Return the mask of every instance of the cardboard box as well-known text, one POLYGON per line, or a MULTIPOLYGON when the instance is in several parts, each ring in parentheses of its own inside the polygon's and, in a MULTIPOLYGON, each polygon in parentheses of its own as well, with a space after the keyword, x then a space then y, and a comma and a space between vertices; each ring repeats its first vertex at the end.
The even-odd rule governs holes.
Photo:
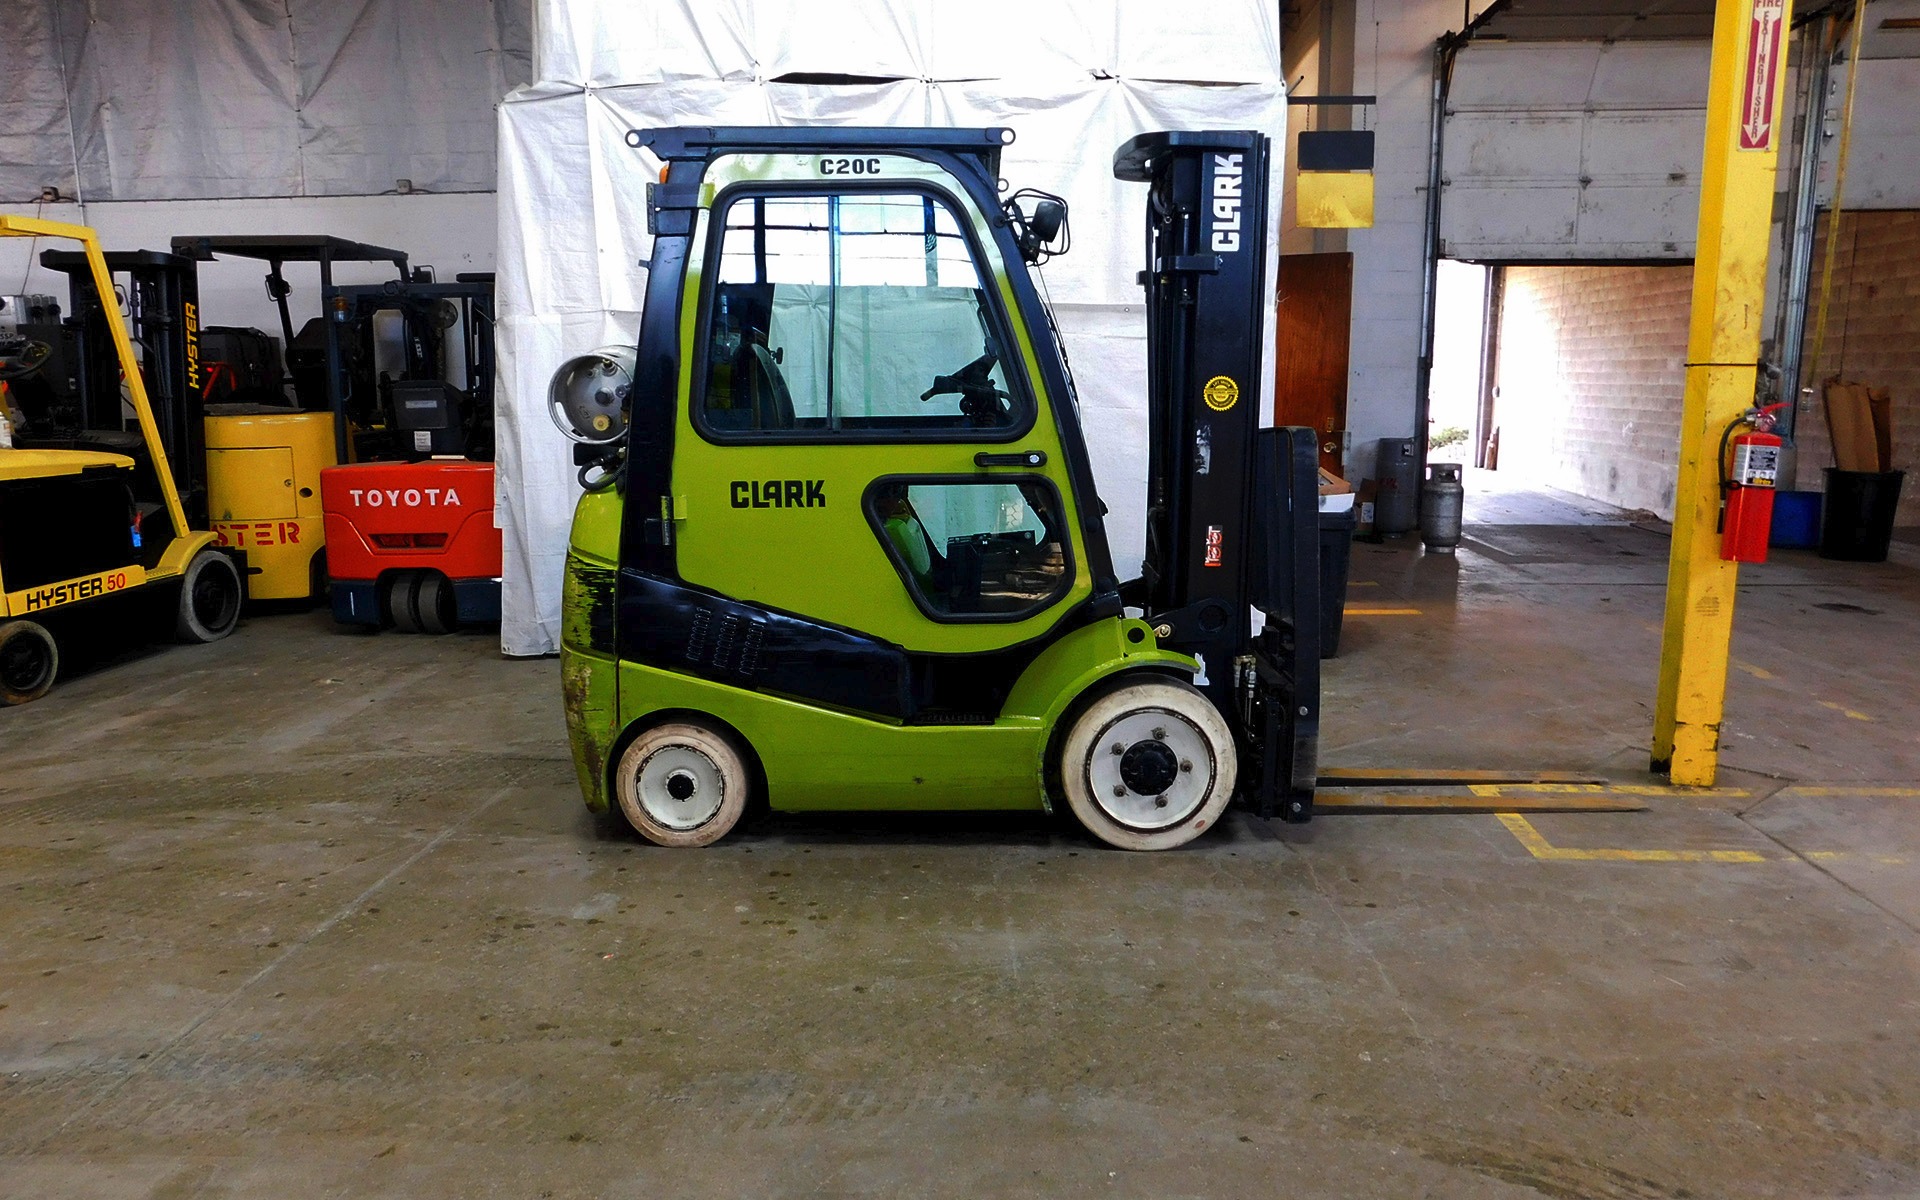
POLYGON ((1374 531, 1378 485, 1374 479, 1364 479, 1354 493, 1355 497, 1356 535, 1371 535, 1374 531))
POLYGON ((1835 377, 1827 381, 1824 390, 1824 406, 1832 442, 1835 465, 1842 470, 1854 472, 1879 472, 1885 470, 1875 420, 1872 389, 1864 385, 1845 382, 1835 377))
POLYGON ((1331 473, 1324 468, 1319 468, 1319 476, 1318 493, 1323 496, 1332 495, 1350 494, 1353 490, 1350 484, 1340 477, 1331 473))

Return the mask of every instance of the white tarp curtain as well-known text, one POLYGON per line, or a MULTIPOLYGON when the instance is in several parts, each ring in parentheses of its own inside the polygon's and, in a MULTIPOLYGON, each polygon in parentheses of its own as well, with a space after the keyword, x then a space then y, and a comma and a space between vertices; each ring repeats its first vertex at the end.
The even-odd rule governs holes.
MULTIPOLYGON (((988 0, 963 6, 934 0, 687 0, 636 7, 604 0, 540 0, 534 34, 539 82, 507 98, 500 133, 498 504, 506 547, 502 648, 515 656, 552 652, 558 645, 560 589, 568 525, 578 492, 568 446, 546 416, 546 388, 552 370, 568 356, 635 339, 645 280, 647 160, 622 141, 628 129, 680 124, 757 125, 1006 126, 1018 134, 1001 161, 1007 183, 1057 192, 1071 204, 1073 251, 1043 269, 1075 376, 1117 566, 1125 573, 1137 565, 1143 527, 1145 460, 1145 324, 1136 272, 1144 265, 1144 187, 1112 178, 1111 152, 1135 133, 1157 129, 1255 128, 1279 135, 1286 120, 1277 7, 1263 0, 1233 0, 1199 9, 1133 0, 988 0)), ((1268 237, 1277 246, 1281 142, 1275 141, 1268 237)), ((1263 338, 1270 348, 1274 306, 1268 297, 1263 338)), ((1271 355, 1258 395, 1271 396, 1271 355)))
POLYGON ((0 201, 28 201, 49 184, 86 201, 377 194, 393 190, 400 178, 429 191, 485 191, 495 187, 496 105, 505 92, 531 78, 531 0, 10 0, 0 46, 0 201))

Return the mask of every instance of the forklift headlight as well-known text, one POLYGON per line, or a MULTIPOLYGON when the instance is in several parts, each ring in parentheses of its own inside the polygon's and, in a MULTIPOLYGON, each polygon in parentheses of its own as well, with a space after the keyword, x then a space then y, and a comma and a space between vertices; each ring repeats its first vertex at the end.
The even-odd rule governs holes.
POLYGON ((605 444, 624 436, 636 356, 632 347, 603 347, 568 360, 554 373, 549 390, 549 413, 555 424, 568 439, 585 444, 605 444))

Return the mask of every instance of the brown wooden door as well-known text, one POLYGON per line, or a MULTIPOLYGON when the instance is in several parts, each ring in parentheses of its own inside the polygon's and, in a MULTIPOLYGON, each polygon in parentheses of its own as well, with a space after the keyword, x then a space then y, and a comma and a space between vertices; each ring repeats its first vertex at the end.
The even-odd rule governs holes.
POLYGON ((1310 426, 1320 434, 1321 467, 1344 476, 1342 459, 1345 440, 1351 319, 1353 254, 1349 253, 1282 255, 1278 275, 1275 426, 1310 426))

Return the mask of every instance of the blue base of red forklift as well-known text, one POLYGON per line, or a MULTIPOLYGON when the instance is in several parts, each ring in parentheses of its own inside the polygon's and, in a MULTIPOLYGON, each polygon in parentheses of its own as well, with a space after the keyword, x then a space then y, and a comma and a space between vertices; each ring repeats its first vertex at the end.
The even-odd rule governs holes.
MULTIPOLYGON (((394 625, 393 614, 382 607, 380 581, 367 580, 331 581, 328 590, 333 616, 338 623, 378 628, 394 625)), ((455 619, 460 626, 497 625, 501 618, 501 582, 496 579, 450 580, 453 597, 455 619)))

